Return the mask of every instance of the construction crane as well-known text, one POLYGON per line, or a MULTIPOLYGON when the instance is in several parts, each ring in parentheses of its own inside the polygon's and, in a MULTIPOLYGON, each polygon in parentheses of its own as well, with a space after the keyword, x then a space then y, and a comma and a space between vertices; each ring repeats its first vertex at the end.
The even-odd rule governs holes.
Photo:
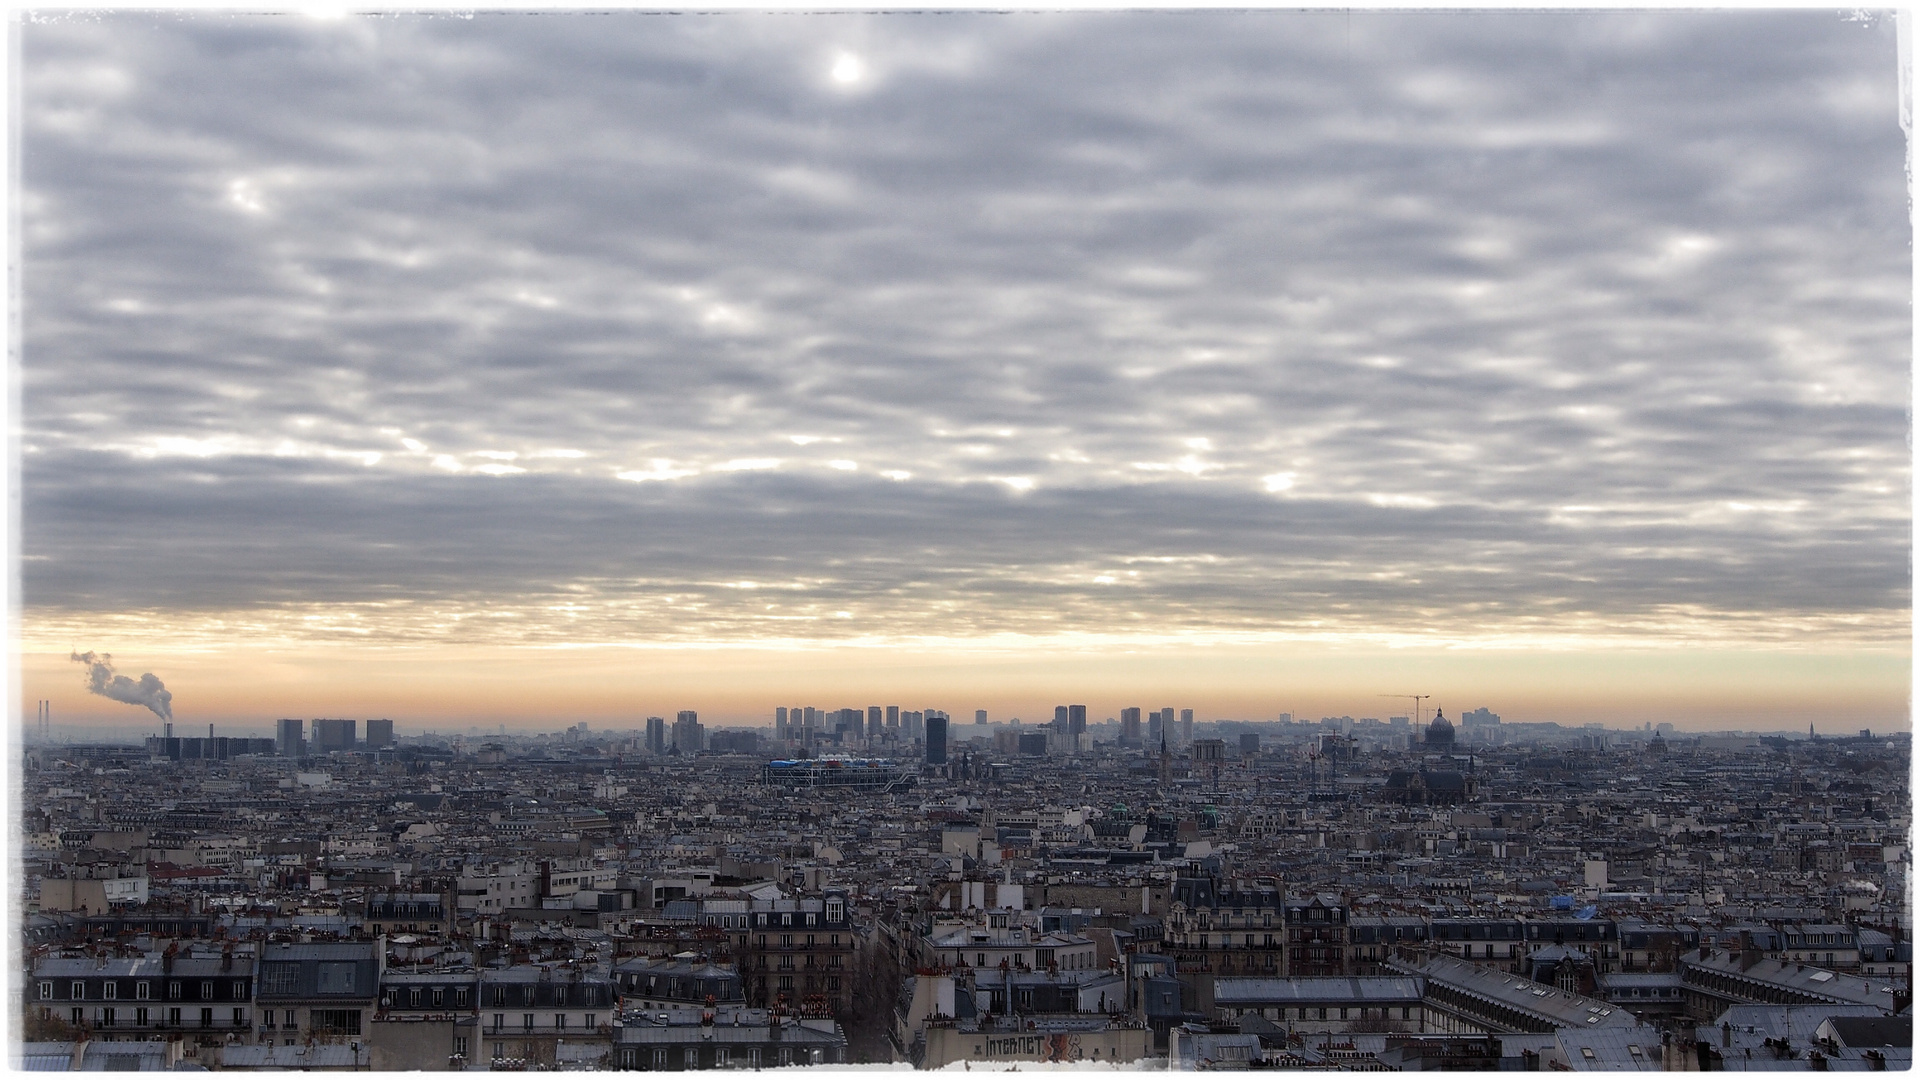
POLYGON ((1414 723, 1416 727, 1422 722, 1420 701, 1432 697, 1432 695, 1413 695, 1391 694, 1383 694, 1378 696, 1403 699, 1410 698, 1416 701, 1414 723))

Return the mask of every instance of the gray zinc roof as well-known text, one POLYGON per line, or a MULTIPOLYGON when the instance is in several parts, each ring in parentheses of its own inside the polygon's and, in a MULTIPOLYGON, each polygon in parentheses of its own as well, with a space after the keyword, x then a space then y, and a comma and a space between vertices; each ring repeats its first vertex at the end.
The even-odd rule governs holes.
POLYGON ((1273 1006, 1292 1006, 1336 1002, 1388 1003, 1417 1003, 1421 997, 1421 980, 1414 976, 1374 976, 1354 977, 1320 976, 1277 978, 1220 976, 1214 979, 1214 999, 1216 1006, 1243 1008, 1273 1006))

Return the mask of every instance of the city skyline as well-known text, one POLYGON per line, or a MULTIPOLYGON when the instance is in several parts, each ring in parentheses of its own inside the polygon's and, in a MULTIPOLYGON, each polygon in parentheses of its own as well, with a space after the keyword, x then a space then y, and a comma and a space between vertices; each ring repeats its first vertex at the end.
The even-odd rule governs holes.
POLYGON ((812 17, 39 15, 22 25, 21 688, 79 732, 145 725, 139 705, 90 693, 74 654, 112 654, 122 676, 156 675, 184 729, 297 716, 391 717, 403 728, 619 722, 678 711, 768 725, 776 705, 890 702, 1043 721, 1056 701, 1194 707, 1206 718, 1400 714, 1378 695, 1413 693, 1522 720, 1845 733, 1910 725, 1910 235, 1893 17, 1795 12, 1447 13, 1245 12, 812 17))

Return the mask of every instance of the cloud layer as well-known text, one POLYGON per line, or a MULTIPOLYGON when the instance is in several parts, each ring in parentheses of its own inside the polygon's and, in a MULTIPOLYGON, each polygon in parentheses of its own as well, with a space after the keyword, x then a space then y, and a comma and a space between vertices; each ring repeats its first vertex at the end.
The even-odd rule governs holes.
POLYGON ((38 19, 24 27, 24 549, 29 638, 106 625, 133 636, 560 643, 1076 634, 1363 635, 1454 641, 1904 642, 1908 628, 1910 252, 1890 21, 1802 13, 1414 14, 1265 13, 981 16, 500 16, 339 20, 122 15, 38 19))

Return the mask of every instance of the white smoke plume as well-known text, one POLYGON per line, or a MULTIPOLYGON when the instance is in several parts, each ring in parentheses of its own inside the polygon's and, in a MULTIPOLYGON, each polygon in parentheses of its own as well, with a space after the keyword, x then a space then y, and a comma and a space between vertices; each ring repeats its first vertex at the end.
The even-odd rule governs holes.
POLYGON ((87 689, 92 693, 125 703, 145 706, 162 719, 171 721, 171 694, 164 686, 161 680, 151 673, 144 673, 137 682, 125 676, 114 674, 110 654, 89 652, 84 653, 72 652, 70 660, 88 665, 87 689))

